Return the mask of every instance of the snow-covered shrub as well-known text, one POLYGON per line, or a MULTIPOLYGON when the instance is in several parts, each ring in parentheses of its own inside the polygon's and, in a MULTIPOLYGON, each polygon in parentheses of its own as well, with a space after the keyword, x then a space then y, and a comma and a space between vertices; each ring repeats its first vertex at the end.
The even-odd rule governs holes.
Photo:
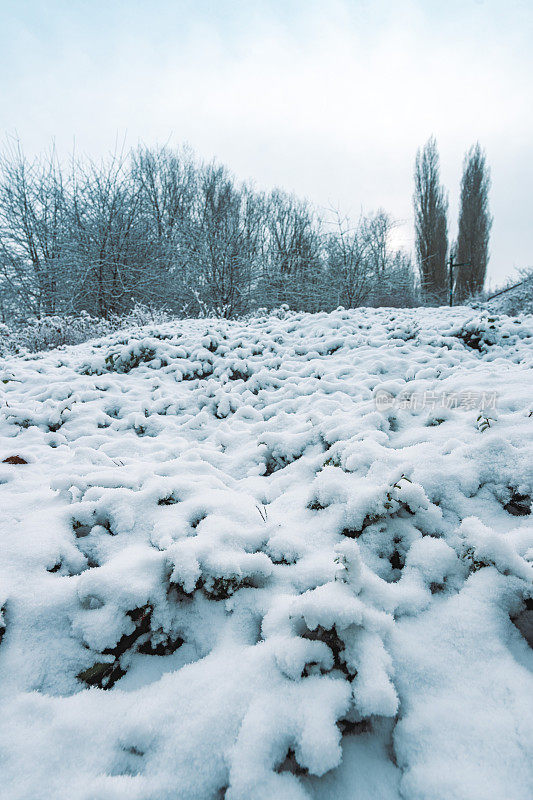
POLYGON ((4 325, 0 326, 0 354, 15 353, 23 351, 34 352, 53 349, 65 345, 75 345, 106 334, 113 330, 113 325, 108 321, 92 317, 82 310, 79 315, 49 316, 31 320, 25 323, 10 327, 4 325))
POLYGON ((111 314, 109 318, 109 322, 112 329, 119 330, 122 328, 139 327, 150 325, 160 325, 171 321, 176 315, 164 308, 155 307, 141 303, 137 303, 130 311, 122 315, 111 314))
POLYGON ((74 348, 1 359, 0 486, 4 524, 0 526, 0 742, 3 791, 8 800, 26 797, 71 798, 161 798, 251 800, 369 797, 441 798, 530 797, 528 749, 533 738, 529 709, 530 609, 533 590, 531 346, 533 322, 459 309, 345 309, 313 315, 288 310, 234 321, 206 318, 135 324, 74 348), (467 348, 455 334, 472 323, 482 338, 485 323, 493 344, 467 348), (382 389, 394 405, 383 410, 376 401, 382 389), (497 394, 497 409, 482 401, 486 392, 497 394))
POLYGON ((529 268, 521 271, 520 277, 522 282, 502 294, 487 301, 484 305, 489 311, 493 313, 510 315, 510 316, 522 314, 533 314, 533 269, 529 268))
POLYGON ((480 317, 471 320, 463 324, 456 333, 457 338, 461 339, 466 346, 476 350, 485 352, 498 341, 498 334, 495 317, 480 317))
POLYGON ((504 347, 508 349, 516 345, 522 339, 530 340, 533 336, 533 330, 531 326, 531 318, 521 317, 515 319, 501 315, 491 315, 485 312, 471 318, 452 328, 451 335, 463 341, 466 346, 481 353, 488 353, 492 350, 504 347))
POLYGON ((82 311, 77 314, 54 315, 31 319, 11 326, 0 324, 0 355, 23 352, 38 352, 68 345, 74 345, 107 335, 111 332, 151 325, 160 325, 170 321, 173 317, 164 309, 156 309, 143 304, 137 304, 132 310, 123 315, 112 314, 108 319, 100 319, 82 311))

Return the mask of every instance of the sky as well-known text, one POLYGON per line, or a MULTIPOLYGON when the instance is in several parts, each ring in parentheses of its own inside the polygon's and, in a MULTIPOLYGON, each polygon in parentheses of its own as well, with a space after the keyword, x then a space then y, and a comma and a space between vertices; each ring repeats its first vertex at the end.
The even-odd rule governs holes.
POLYGON ((434 134, 440 151, 442 180, 450 194, 450 235, 456 232, 462 162, 465 151, 478 139, 485 149, 492 176, 490 203, 494 218, 489 269, 489 285, 496 286, 533 261, 533 0, 268 0, 0 0, 0 138, 18 137, 29 155, 47 149, 53 139, 59 152, 79 151, 98 157, 114 149, 116 142, 181 145, 186 142, 203 158, 223 161, 240 179, 253 180, 260 190, 278 186, 309 199, 325 213, 335 208, 352 217, 384 207, 397 221, 393 243, 411 250, 413 245, 412 178, 416 149, 434 134))

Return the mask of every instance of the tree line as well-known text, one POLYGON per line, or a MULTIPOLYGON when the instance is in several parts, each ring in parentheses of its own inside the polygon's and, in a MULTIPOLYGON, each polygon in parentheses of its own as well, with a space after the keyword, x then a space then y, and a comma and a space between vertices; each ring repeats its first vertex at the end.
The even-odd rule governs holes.
MULTIPOLYGON (((74 155, 64 162, 53 149, 37 158, 27 158, 18 142, 8 144, 0 155, 0 314, 3 321, 85 312, 104 319, 127 313, 139 303, 181 314, 196 315, 213 313, 230 317, 286 303, 295 309, 311 311, 366 305, 410 306, 439 297, 444 278, 447 248, 444 193, 440 186, 436 148, 432 139, 417 156, 415 200, 417 207, 417 254, 419 274, 405 251, 391 247, 392 218, 382 209, 352 221, 335 211, 319 213, 311 204, 279 189, 263 193, 249 183, 237 181, 224 165, 200 161, 189 148, 140 147, 96 161, 74 155)), ((458 256, 477 222, 465 215, 463 238, 458 241, 458 256)), ((479 289, 478 283, 464 282, 464 293, 479 289)), ((464 177, 465 197, 472 190, 464 177)), ((467 179, 476 187, 477 173, 467 179)))

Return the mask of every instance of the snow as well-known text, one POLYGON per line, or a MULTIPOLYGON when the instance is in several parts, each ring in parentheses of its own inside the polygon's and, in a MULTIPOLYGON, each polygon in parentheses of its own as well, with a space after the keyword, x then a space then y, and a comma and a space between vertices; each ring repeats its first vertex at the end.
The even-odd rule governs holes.
POLYGON ((94 342, 0 359, 2 401, 0 423, 0 765, 2 796, 9 800, 262 800, 401 800, 529 800, 533 795, 533 657, 531 651, 533 584, 533 450, 532 361, 533 317, 510 318, 467 309, 362 309, 310 315, 282 310, 244 320, 184 320, 119 331, 94 342))

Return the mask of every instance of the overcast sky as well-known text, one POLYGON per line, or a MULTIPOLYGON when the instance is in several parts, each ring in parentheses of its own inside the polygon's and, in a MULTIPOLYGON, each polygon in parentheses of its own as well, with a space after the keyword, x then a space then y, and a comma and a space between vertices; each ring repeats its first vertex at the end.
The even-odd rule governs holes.
POLYGON ((112 150, 117 137, 130 143, 189 143, 201 157, 223 160, 240 178, 253 179, 261 189, 278 185, 307 197, 323 208, 336 207, 353 216, 383 207, 399 221, 395 243, 412 248, 412 168, 417 147, 434 133, 440 149, 443 180, 450 193, 451 229, 454 234, 463 152, 478 139, 486 149, 493 180, 491 206, 494 218, 489 275, 493 286, 522 266, 533 265, 533 0, 259 0, 0 0, 0 129, 3 138, 16 132, 29 153, 45 148, 53 137, 62 152, 73 146, 94 156, 112 150))

